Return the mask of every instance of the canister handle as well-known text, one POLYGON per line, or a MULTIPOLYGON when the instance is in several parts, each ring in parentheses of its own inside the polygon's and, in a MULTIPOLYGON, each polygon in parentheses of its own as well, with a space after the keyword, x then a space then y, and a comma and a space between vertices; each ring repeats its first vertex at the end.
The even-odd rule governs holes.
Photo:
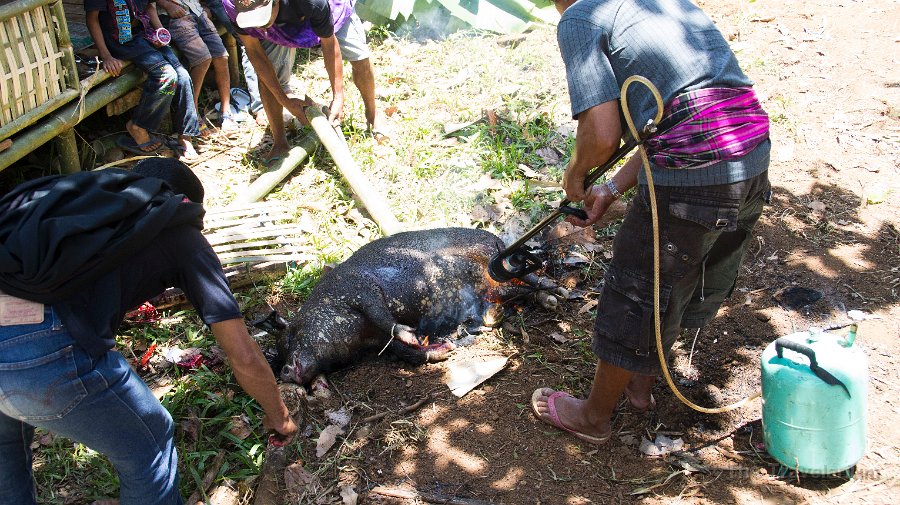
POLYGON ((842 387, 848 395, 848 397, 853 398, 845 384, 830 373, 818 365, 815 355, 815 351, 811 348, 803 344, 790 339, 786 337, 781 337, 775 341, 775 350, 778 358, 783 358, 783 347, 807 356, 810 362, 809 367, 814 374, 829 385, 838 385, 842 387))

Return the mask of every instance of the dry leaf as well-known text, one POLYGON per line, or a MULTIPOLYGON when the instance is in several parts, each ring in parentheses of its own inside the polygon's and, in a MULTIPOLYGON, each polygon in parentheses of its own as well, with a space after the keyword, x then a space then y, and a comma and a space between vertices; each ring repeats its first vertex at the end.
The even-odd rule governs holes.
POLYGON ((355 491, 352 486, 347 485, 341 487, 340 495, 342 499, 344 505, 357 505, 358 495, 355 491))
POLYGON ((579 309, 578 314, 578 315, 582 315, 588 312, 592 309, 597 306, 598 302, 599 301, 595 299, 587 302, 579 309))
POLYGON ((549 335, 551 339, 559 343, 565 343, 569 341, 570 339, 562 334, 558 332, 554 332, 549 335))
POLYGON ((240 497, 237 491, 227 486, 219 485, 210 493, 207 501, 208 505, 238 505, 240 497))
POLYGON ((284 478, 285 486, 288 492, 292 494, 299 494, 305 491, 312 491, 320 487, 320 483, 319 478, 305 469, 302 464, 294 463, 285 468, 284 478))
POLYGON ((344 430, 340 426, 334 425, 328 425, 320 434, 318 441, 317 440, 316 453, 317 457, 320 458, 335 444, 337 436, 343 434, 344 430))
POLYGON ((813 201, 806 205, 809 208, 814 212, 823 212, 826 210, 826 206, 823 202, 819 201, 813 201))
POLYGON ((253 432, 249 425, 249 419, 245 413, 238 416, 232 416, 231 421, 231 427, 229 431, 230 433, 241 440, 246 439, 253 432))
POLYGON ((344 407, 334 411, 327 411, 326 416, 330 422, 337 426, 342 428, 346 426, 350 423, 351 417, 349 413, 344 407))

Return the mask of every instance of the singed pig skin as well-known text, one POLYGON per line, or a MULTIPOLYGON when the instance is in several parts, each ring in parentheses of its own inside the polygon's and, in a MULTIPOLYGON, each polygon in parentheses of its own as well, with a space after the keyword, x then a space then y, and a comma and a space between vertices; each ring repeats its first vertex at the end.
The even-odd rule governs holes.
POLYGON ((487 231, 463 228, 442 228, 401 233, 377 240, 362 247, 344 262, 322 276, 281 340, 279 351, 284 363, 281 374, 283 380, 306 385, 317 375, 337 369, 383 348, 414 364, 443 359, 454 347, 453 340, 464 328, 474 333, 482 326, 497 324, 497 302, 534 290, 523 284, 498 283, 489 277, 487 269, 488 260, 505 246, 499 238, 487 231), (419 345, 417 339, 428 335, 430 345, 419 345))

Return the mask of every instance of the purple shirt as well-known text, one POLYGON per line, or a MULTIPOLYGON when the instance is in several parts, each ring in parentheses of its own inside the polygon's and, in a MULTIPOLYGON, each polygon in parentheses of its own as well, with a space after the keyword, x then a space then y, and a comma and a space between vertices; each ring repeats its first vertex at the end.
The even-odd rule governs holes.
POLYGON ((224 10, 235 26, 237 33, 268 41, 281 46, 297 48, 310 48, 320 44, 320 37, 329 37, 342 27, 353 13, 355 0, 275 0, 280 2, 279 12, 274 25, 267 29, 241 28, 236 25, 236 13, 233 0, 223 0, 224 10))

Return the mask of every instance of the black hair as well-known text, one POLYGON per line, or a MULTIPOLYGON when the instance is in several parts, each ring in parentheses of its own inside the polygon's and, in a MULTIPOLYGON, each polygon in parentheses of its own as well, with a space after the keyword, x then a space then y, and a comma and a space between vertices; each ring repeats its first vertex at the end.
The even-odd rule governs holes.
POLYGON ((132 171, 148 177, 154 177, 166 181, 175 193, 185 195, 193 202, 202 204, 205 192, 202 183, 190 168, 179 160, 172 158, 154 157, 142 160, 133 167, 132 171))

